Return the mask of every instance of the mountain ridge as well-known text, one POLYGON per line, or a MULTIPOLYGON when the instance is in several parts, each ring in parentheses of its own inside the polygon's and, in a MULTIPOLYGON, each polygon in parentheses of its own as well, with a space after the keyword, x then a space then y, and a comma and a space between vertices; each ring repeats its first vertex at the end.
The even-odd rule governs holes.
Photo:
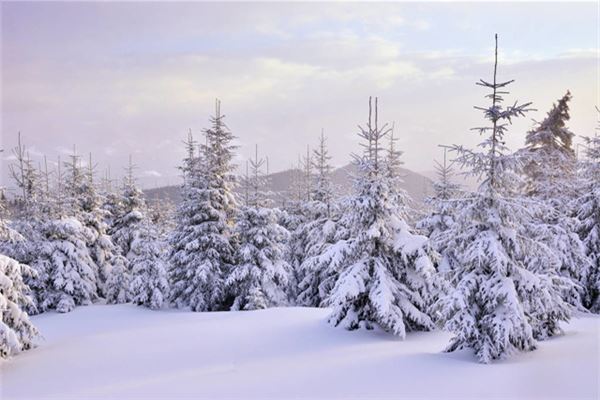
MULTIPOLYGON (((431 179, 424 175, 405 168, 400 168, 400 173, 404 182, 400 185, 406 191, 413 201, 420 203, 428 196, 432 194, 432 187, 433 183, 431 179)), ((300 171, 296 169, 288 169, 267 175, 268 180, 267 191, 273 193, 275 201, 289 198, 289 194, 294 177, 300 171)), ((350 194, 352 190, 352 174, 356 172, 356 167, 352 164, 333 169, 331 173, 332 182, 336 195, 339 196, 350 194)), ((149 201, 161 201, 166 200, 177 204, 181 200, 180 185, 170 185, 144 190, 144 192, 149 201)))

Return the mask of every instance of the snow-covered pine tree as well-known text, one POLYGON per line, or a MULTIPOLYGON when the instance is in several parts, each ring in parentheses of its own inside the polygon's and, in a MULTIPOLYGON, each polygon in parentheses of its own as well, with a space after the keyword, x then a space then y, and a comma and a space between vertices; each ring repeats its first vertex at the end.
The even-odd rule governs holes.
POLYGON ((9 233, 0 244, 0 252, 14 259, 23 264, 30 265, 36 257, 35 245, 40 241, 40 226, 45 216, 45 211, 43 206, 46 202, 40 181, 40 174, 35 169, 26 147, 22 144, 20 132, 17 146, 12 149, 12 155, 15 161, 8 166, 12 178, 20 193, 16 199, 16 203, 12 208, 12 220, 6 226, 10 225, 10 229, 5 233, 9 233))
POLYGON ((298 270, 299 288, 298 303, 303 305, 312 307, 321 306, 337 279, 338 271, 331 259, 332 254, 328 250, 336 243, 343 238, 345 231, 339 222, 339 215, 337 207, 333 200, 333 193, 331 179, 331 172, 332 168, 330 164, 331 157, 328 152, 326 145, 326 139, 322 131, 320 138, 319 145, 313 152, 312 163, 315 171, 314 182, 312 186, 312 201, 305 205, 307 221, 299 226, 295 233, 296 238, 304 238, 302 242, 298 240, 302 245, 298 252, 302 254, 303 260, 298 270))
POLYGON ((117 192, 113 188, 113 183, 110 176, 110 170, 107 170, 105 177, 103 178, 103 182, 101 195, 102 201, 101 207, 103 216, 103 220, 107 227, 107 232, 112 233, 117 217, 122 214, 122 209, 121 198, 117 192))
POLYGON ((94 264, 86 245, 89 241, 86 228, 75 218, 61 214, 44 224, 42 232, 43 240, 38 247, 39 255, 32 265, 42 279, 41 288, 42 292, 37 293, 39 310, 55 309, 59 312, 68 312, 73 310, 75 306, 91 304, 97 297, 97 290, 94 272, 94 264))
POLYGON ((240 208, 236 221, 235 233, 238 244, 236 265, 226 279, 226 291, 233 299, 232 310, 251 310, 262 309, 275 306, 286 305, 288 300, 286 292, 290 273, 290 267, 284 259, 284 244, 288 238, 289 232, 278 223, 278 213, 267 207, 268 201, 264 192, 265 178, 261 169, 266 159, 259 159, 256 151, 255 159, 250 161, 251 174, 250 183, 249 204, 240 208))
MULTIPOLYGON (((428 214, 417 223, 417 228, 423 234, 429 238, 436 251, 441 255, 453 250, 444 247, 442 237, 444 232, 450 228, 454 222, 454 216, 457 210, 455 208, 455 199, 461 195, 461 186, 453 182, 453 178, 455 174, 452 163, 447 161, 447 148, 444 148, 444 153, 443 162, 441 163, 436 160, 434 167, 436 171, 437 179, 433 184, 434 194, 425 200, 430 210, 428 214)), ((442 257, 441 261, 445 263, 438 266, 438 271, 444 273, 452 269, 452 265, 446 264, 454 258, 452 257, 442 257)))
POLYGON ((575 307, 582 309, 586 283, 591 266, 591 262, 585 253, 585 248, 576 232, 577 219, 571 216, 572 203, 577 190, 576 167, 576 157, 571 145, 574 135, 565 124, 570 119, 568 103, 571 99, 571 95, 568 91, 551 109, 544 120, 534 129, 528 132, 526 138, 526 147, 517 153, 525 160, 524 171, 526 178, 525 193, 539 202, 540 206, 536 213, 534 222, 531 226, 531 233, 554 250, 560 261, 559 273, 573 281, 574 285, 563 293, 563 298, 575 307))
MULTIPOLYGON (((330 163, 331 157, 329 154, 326 143, 326 138, 323 130, 319 139, 319 144, 317 148, 313 150, 312 165, 316 171, 311 198, 315 201, 325 206, 326 216, 331 216, 331 210, 333 203, 333 189, 331 179, 331 175, 332 167, 330 163)), ((317 207, 316 214, 320 216, 323 214, 323 210, 317 207)))
POLYGON ((99 296, 104 297, 106 282, 113 268, 122 268, 128 261, 120 254, 120 250, 113 242, 108 233, 108 227, 106 223, 105 211, 102 207, 102 198, 98 193, 94 181, 94 168, 90 154, 87 169, 82 168, 80 164, 80 157, 74 152, 69 163, 67 165, 66 176, 71 178, 66 179, 65 187, 71 214, 75 215, 82 224, 89 232, 87 245, 95 267, 94 269, 96 284, 99 296))
POLYGON ((30 315, 44 311, 43 307, 38 307, 39 300, 44 298, 46 286, 45 271, 37 270, 36 263, 40 255, 40 246, 45 243, 44 230, 45 225, 55 217, 55 200, 50 188, 50 176, 48 172, 46 159, 44 156, 44 172, 35 173, 32 169, 31 159, 27 156, 24 163, 22 158, 25 153, 25 147, 21 145, 19 137, 19 144, 13 151, 19 168, 11 168, 12 175, 19 188, 23 189, 22 182, 27 181, 27 188, 21 192, 23 197, 17 202, 19 209, 14 215, 15 219, 10 223, 14 230, 9 227, 9 235, 0 240, 0 252, 18 261, 19 263, 32 266, 35 273, 23 276, 24 282, 31 290, 31 297, 32 303, 24 305, 25 309, 30 315), (19 179, 19 175, 28 177, 24 180, 19 179), (22 174, 14 173, 18 169, 22 174))
POLYGON ((586 252, 592 264, 586 283, 587 293, 584 304, 589 310, 595 313, 600 313, 600 135, 597 134, 593 137, 588 137, 584 138, 586 142, 586 158, 582 163, 582 169, 581 173, 584 190, 574 205, 579 222, 577 229, 579 236, 583 243, 586 252))
POLYGON ((174 218, 175 206, 169 199, 154 199, 156 200, 149 204, 148 217, 157 229, 157 233, 161 242, 163 242, 162 247, 166 249, 168 236, 173 230, 175 228, 174 223, 174 218))
POLYGON ((393 202, 394 190, 390 186, 395 183, 388 176, 388 165, 382 154, 384 147, 382 140, 390 131, 388 125, 379 126, 377 100, 375 99, 374 116, 372 112, 372 102, 369 98, 369 118, 366 128, 359 127, 365 153, 361 156, 355 156, 355 163, 360 173, 355 180, 355 192, 346 211, 344 225, 349 227, 350 232, 349 239, 340 244, 338 254, 343 258, 340 275, 327 301, 333 309, 329 321, 334 325, 340 325, 350 330, 362 327, 369 329, 376 325, 402 338, 410 331, 432 329, 434 325, 427 309, 433 299, 432 283, 435 272, 431 259, 427 238, 413 234, 401 216, 403 209, 393 202))
POLYGON ((525 191, 527 195, 552 202, 555 207, 565 207, 574 196, 576 181, 576 156, 572 146, 574 135, 566 125, 570 118, 568 102, 573 98, 568 90, 565 95, 557 102, 547 114, 546 118, 533 129, 527 133, 525 143, 526 147, 520 152, 525 161, 524 170, 526 177, 526 184, 525 191))
POLYGON ((235 261, 235 252, 233 239, 230 232, 231 219, 235 211, 236 205, 232 190, 234 182, 232 161, 235 148, 232 143, 234 137, 225 124, 224 117, 220 111, 220 103, 217 99, 215 116, 211 118, 211 128, 205 130, 206 144, 201 146, 199 156, 195 155, 196 144, 190 134, 186 147, 188 153, 183 163, 182 169, 184 180, 182 191, 182 201, 178 208, 176 218, 176 227, 170 239, 171 249, 169 260, 170 299, 179 307, 189 307, 194 311, 210 311, 226 309, 232 300, 225 298, 223 277, 230 272, 235 261))
POLYGON ((302 156, 298 155, 297 165, 292 167, 292 173, 289 192, 290 196, 286 205, 282 226, 286 228, 290 234, 286 246, 285 257, 292 271, 289 283, 291 300, 297 301, 300 291, 305 290, 298 287, 304 278, 305 270, 301 267, 307 257, 306 250, 310 246, 309 242, 313 239, 307 235, 310 226, 318 217, 315 212, 320 213, 315 208, 321 201, 313 202, 314 186, 318 178, 314 173, 315 162, 313 153, 311 157, 310 147, 307 145, 306 154, 302 156))
POLYGON ((75 189, 83 178, 77 159, 74 155, 69 162, 64 162, 67 171, 58 169, 51 216, 42 226, 42 239, 38 249, 39 255, 32 265, 42 280, 42 285, 35 285, 33 289, 42 289, 38 294, 38 306, 40 310, 55 309, 59 312, 68 312, 78 305, 87 305, 92 303, 97 297, 98 292, 95 273, 96 266, 90 255, 88 244, 92 242, 92 232, 81 223, 79 211, 75 204, 76 198, 79 194, 75 189))
POLYGON ((17 185, 22 189, 22 215, 19 219, 18 226, 26 240, 19 243, 25 247, 13 252, 9 255, 19 254, 18 261, 22 263, 26 262, 36 271, 32 277, 26 277, 26 282, 34 293, 34 305, 27 310, 31 312, 42 312, 50 308, 55 308, 60 312, 70 311, 77 305, 90 303, 97 297, 94 273, 94 265, 86 245, 89 240, 89 231, 76 219, 66 214, 67 208, 65 202, 63 174, 57 174, 58 183, 53 196, 49 194, 48 174, 46 174, 46 187, 44 191, 37 172, 31 165, 29 157, 24 157, 26 152, 20 141, 15 151, 17 158, 17 168, 11 168, 17 185))
POLYGON ((120 257, 113 258, 113 264, 108 274, 105 286, 105 297, 109 303, 123 303, 129 301, 129 290, 131 279, 131 268, 130 264, 132 260, 136 255, 132 248, 134 242, 138 236, 146 217, 147 209, 143 194, 137 186, 134 174, 135 167, 130 156, 126 174, 123 180, 122 192, 118 209, 119 213, 116 217, 113 225, 109 232, 111 238, 120 251, 120 257))
POLYGON ((121 254, 129 259, 129 254, 131 250, 131 245, 141 224, 144 221, 147 208, 142 191, 138 188, 134 174, 135 167, 130 156, 129 162, 123 182, 121 194, 119 212, 109 233, 116 245, 120 246, 121 254))
POLYGON ((131 251, 133 255, 130 262, 131 266, 132 276, 130 287, 130 295, 131 301, 138 305, 142 305, 154 309, 160 309, 168 298, 168 282, 167 277, 166 264, 162 257, 163 253, 159 236, 154 224, 147 218, 145 219, 137 233, 136 237, 132 243, 132 247, 131 251))
POLYGON ((449 275, 455 289, 439 299, 434 308, 443 326, 454 334, 447 351, 469 348, 473 349, 479 361, 486 363, 505 357, 516 351, 529 351, 536 348, 536 339, 556 334, 559 330, 559 321, 569 320, 570 309, 561 297, 561 285, 564 281, 557 274, 555 269, 558 263, 551 249, 525 233, 522 227, 532 220, 530 209, 536 203, 515 197, 520 160, 505 147, 504 140, 510 120, 524 115, 529 109, 530 103, 502 107, 506 86, 514 81, 497 82, 497 34, 493 82, 481 80, 477 84, 493 91, 487 97, 493 103, 487 107, 476 107, 492 125, 474 129, 486 137, 480 145, 481 151, 470 150, 456 144, 452 149, 458 153, 456 161, 474 175, 484 178, 477 192, 458 200, 455 222, 444 234, 447 248, 453 248, 454 268, 449 275))
POLYGON ((29 289, 23 280, 23 277, 35 273, 28 266, 21 264, 15 260, 6 256, 0 254, 0 358, 7 358, 24 350, 28 350, 34 346, 34 339, 38 335, 38 331, 31 322, 24 308, 33 307, 33 303, 29 295, 29 289))

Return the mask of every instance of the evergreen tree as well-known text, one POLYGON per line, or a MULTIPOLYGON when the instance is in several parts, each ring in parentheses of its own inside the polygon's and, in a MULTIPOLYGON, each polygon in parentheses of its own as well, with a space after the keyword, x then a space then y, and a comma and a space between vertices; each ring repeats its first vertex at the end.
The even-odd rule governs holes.
POLYGON ((307 205, 305 214, 307 221, 299 226, 295 233, 296 237, 304 239, 296 241, 301 244, 298 252, 303 258, 298 270, 299 288, 298 303, 307 306, 321 306, 337 278, 337 270, 331 263, 331 253, 327 250, 343 237, 343 230, 339 222, 339 214, 336 206, 333 201, 333 193, 330 173, 332 168, 329 162, 331 158, 327 150, 325 137, 322 132, 319 145, 313 152, 313 166, 316 171, 313 184, 312 199, 307 205))
POLYGON ((546 118, 534 129, 528 132, 526 136, 526 147, 519 153, 525 160, 524 171, 527 178, 525 191, 530 196, 547 200, 552 200, 555 206, 562 207, 567 204, 575 192, 576 158, 572 145, 574 135, 565 124, 570 119, 568 102, 572 99, 572 94, 568 91, 548 113, 546 118))
POLYGON ((120 251, 120 257, 115 257, 111 268, 108 274, 105 287, 105 294, 106 298, 109 303, 124 303, 130 301, 129 291, 131 280, 131 263, 137 254, 133 251, 133 244, 139 235, 146 217, 147 209, 141 190, 137 187, 133 171, 135 167, 132 162, 130 157, 126 175, 123 180, 122 193, 118 208, 119 213, 116 217, 113 225, 109 232, 112 239, 120 251))
POLYGON ((392 201, 397 193, 391 186, 395 184, 389 173, 393 167, 388 165, 381 154, 383 147, 382 140, 390 131, 387 124, 382 127, 378 125, 377 98, 375 102, 374 119, 371 114, 371 98, 369 104, 369 120, 366 128, 361 128, 359 135, 363 140, 362 144, 365 149, 363 156, 355 156, 355 163, 360 173, 355 182, 355 193, 346 212, 344 225, 350 227, 349 239, 343 242, 339 253, 343 259, 340 275, 327 301, 333 310, 329 320, 333 325, 341 325, 347 329, 356 329, 360 327, 372 328, 375 324, 403 339, 408 331, 433 329, 433 323, 426 310, 433 300, 433 276, 435 272, 431 259, 431 252, 425 237, 413 234, 401 215, 404 210, 392 201))
POLYGON ((131 260, 132 278, 130 289, 130 295, 131 299, 135 304, 145 306, 153 309, 157 309, 161 308, 165 300, 168 299, 168 285, 166 267, 165 263, 162 258, 162 251, 159 237, 154 225, 147 219, 146 219, 132 244, 132 252, 134 255, 131 260))
POLYGON ((265 161, 256 155, 255 159, 250 161, 252 176, 250 182, 249 205, 241 207, 236 220, 235 232, 238 243, 237 264, 227 278, 226 283, 227 292, 234 298, 231 310, 252 310, 287 304, 287 289, 290 267, 284 259, 284 244, 288 237, 288 231, 278 224, 278 216, 275 211, 267 207, 267 200, 263 190, 265 184, 261 169, 265 161))
POLYGON ((80 157, 74 152, 70 161, 66 166, 66 178, 65 190, 69 199, 69 213, 75 216, 88 231, 89 242, 87 244, 91 257, 94 263, 94 273, 99 296, 105 296, 105 285, 111 270, 127 263, 120 253, 120 249, 114 244, 108 233, 108 227, 106 223, 105 211, 102 207, 102 197, 98 194, 94 181, 94 168, 90 154, 88 167, 85 171, 80 165, 80 157))
POLYGON ((536 203, 515 197, 520 159, 509 153, 503 142, 511 119, 523 116, 531 103, 502 107, 505 87, 513 81, 497 82, 497 39, 496 35, 496 58, 492 83, 482 80, 478 84, 493 91, 488 97, 493 103, 488 107, 476 107, 492 125, 475 129, 482 135, 488 135, 480 145, 481 152, 467 149, 461 146, 452 147, 458 153, 457 162, 477 176, 484 176, 478 191, 457 201, 457 213, 455 222, 445 233, 447 248, 453 248, 454 268, 449 275, 455 290, 441 297, 434 307, 443 326, 455 335, 447 349, 449 351, 465 348, 473 349, 478 359, 485 363, 505 357, 515 351, 528 351, 536 348, 536 339, 559 333, 559 321, 568 321, 570 308, 561 298, 562 284, 567 284, 556 274, 557 261, 549 248, 524 232, 523 226, 533 220, 530 210, 536 203))
POLYGON ((114 231, 117 217, 123 213, 122 209, 121 198, 117 193, 111 190, 103 193, 102 198, 102 202, 101 206, 103 218, 103 221, 107 227, 107 231, 110 236, 110 232, 114 231))
POLYGON ((546 118, 526 135, 526 147, 518 153, 525 161, 524 170, 526 178, 525 193, 540 203, 538 211, 535 216, 535 223, 530 227, 533 234, 555 251, 560 263, 558 271, 563 276, 571 279, 574 285, 563 293, 563 298, 577 308, 583 308, 583 299, 591 263, 585 252, 585 248, 576 232, 577 219, 571 217, 571 204, 576 192, 576 158, 572 146, 573 133, 565 126, 570 117, 568 103, 571 99, 571 95, 568 91, 548 113, 546 118))
POLYGON ((11 150, 15 161, 9 165, 10 174, 20 193, 12 209, 12 219, 8 224, 4 223, 5 228, 11 227, 5 231, 4 239, 0 244, 0 252, 12 258, 23 264, 30 265, 37 256, 35 246, 40 240, 40 228, 49 210, 45 207, 47 203, 48 189, 44 194, 40 180, 40 174, 35 169, 26 147, 22 144, 20 132, 17 146, 11 150))
POLYGON ((34 339, 38 335, 38 331, 31 322, 24 308, 29 307, 33 307, 33 303, 29 295, 29 289, 23 280, 23 276, 34 274, 33 270, 15 260, 0 254, 0 358, 7 358, 20 352, 34 347, 34 339))
POLYGON ((32 265, 42 280, 35 288, 40 290, 37 294, 39 311, 44 311, 48 309, 55 309, 59 312, 68 312, 73 310, 75 306, 91 304, 97 297, 97 290, 94 272, 94 264, 86 245, 90 240, 88 231, 76 218, 59 215, 58 217, 47 222, 42 228, 43 241, 39 245, 37 249, 39 255, 32 265))
POLYGON ((90 241, 90 231, 86 228, 74 217, 68 214, 70 202, 73 196, 69 197, 66 188, 74 187, 64 185, 64 177, 60 170, 60 159, 58 166, 57 183, 54 193, 50 193, 47 172, 45 190, 39 181, 40 174, 32 173, 28 163, 22 164, 19 158, 26 152, 20 144, 14 151, 18 154, 18 173, 13 173, 19 187, 27 183, 22 187, 24 212, 27 217, 23 217, 19 226, 25 234, 26 250, 18 252, 23 255, 18 261, 26 260, 36 273, 24 280, 34 292, 34 304, 28 311, 33 312, 42 312, 52 307, 61 313, 71 311, 76 305, 89 304, 97 297, 96 280, 94 274, 95 265, 86 246, 90 241))
MULTIPOLYGON (((452 249, 445 248, 443 238, 444 234, 454 223, 455 214, 457 213, 455 201, 461 194, 460 186, 452 181, 455 174, 451 164, 447 160, 447 149, 444 147, 444 156, 443 163, 435 161, 435 167, 437 178, 433 185, 434 195, 426 199, 426 203, 430 209, 429 213, 417 223, 417 227, 421 232, 431 240, 432 245, 438 253, 442 255, 448 252, 452 252, 452 249)), ((446 264, 454 258, 450 256, 440 258, 443 263, 438 266, 439 271, 444 273, 452 269, 452 265, 446 264)))
POLYGON ((583 163, 582 174, 582 182, 585 189, 575 204, 576 211, 579 223, 576 229, 583 244, 586 252, 592 264, 586 282, 587 294, 584 303, 587 308, 596 313, 600 313, 600 136, 597 135, 590 138, 585 138, 587 146, 586 151, 586 159, 583 163))
POLYGON ((211 119, 211 128, 205 130, 206 144, 201 147, 199 156, 195 156, 196 145, 191 136, 186 144, 188 154, 182 166, 184 181, 182 200, 177 211, 176 220, 176 228, 170 240, 172 248, 169 259, 170 298, 179 307, 189 307, 194 311, 213 311, 227 308, 231 300, 225 298, 224 287, 224 278, 230 271, 234 262, 235 252, 230 230, 231 222, 236 206, 232 191, 234 182, 232 171, 233 147, 232 142, 234 138, 224 122, 224 116, 220 112, 220 104, 217 100, 216 114, 211 119))
POLYGON ((118 209, 119 213, 116 217, 113 225, 109 233, 116 245, 120 247, 121 254, 129 260, 132 243, 136 236, 137 232, 145 218, 147 207, 142 192, 137 186, 133 172, 135 168, 130 157, 129 162, 123 182, 122 191, 118 209))

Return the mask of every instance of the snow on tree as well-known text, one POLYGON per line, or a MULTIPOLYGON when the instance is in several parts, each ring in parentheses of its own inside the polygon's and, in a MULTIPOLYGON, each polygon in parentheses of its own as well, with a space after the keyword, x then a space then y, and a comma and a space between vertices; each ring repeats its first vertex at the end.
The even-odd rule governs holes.
POLYGON ((162 247, 166 247, 168 234, 175 228, 174 221, 174 217, 175 205, 167 199, 156 199, 149 204, 148 215, 151 221, 157 229, 160 241, 164 242, 162 247))
POLYGON ((49 309, 55 309, 59 312, 68 312, 73 310, 75 306, 91 304, 97 297, 97 290, 94 272, 94 264, 86 245, 89 241, 89 231, 75 218, 62 215, 49 221, 42 227, 43 240, 37 248, 39 255, 32 265, 42 279, 41 293, 36 293, 38 297, 38 308, 42 311, 49 309))
POLYGON ((118 193, 112 191, 112 188, 111 190, 104 192, 102 196, 102 202, 101 207, 103 214, 103 221, 107 227, 107 232, 111 232, 114 230, 117 217, 123 213, 122 209, 121 198, 118 193))
POLYGON ((40 239, 40 225, 48 212, 47 205, 48 190, 43 193, 39 173, 35 169, 26 147, 22 144, 20 132, 17 146, 12 149, 12 155, 15 161, 9 165, 10 174, 20 193, 12 210, 13 218, 8 224, 4 222, 3 240, 0 241, 0 252, 28 266, 36 257, 35 245, 40 239))
POLYGON ((211 117, 211 128, 204 131, 207 143, 201 146, 199 156, 195 155, 196 144, 190 136, 186 145, 188 154, 182 165, 184 180, 182 192, 182 201, 178 208, 176 218, 176 227, 170 239, 171 251, 169 258, 170 297, 173 303, 179 307, 189 307, 194 311, 211 311, 224 309, 228 307, 229 300, 225 298, 224 287, 224 278, 230 271, 235 261, 234 243, 230 232, 236 205, 232 190, 235 182, 232 172, 233 168, 232 162, 234 147, 232 143, 234 137, 225 124, 224 117, 220 111, 220 102, 217 101, 215 117, 211 117))
POLYGON ((15 260, 0 254, 0 358, 7 358, 20 352, 34 347, 34 339, 38 335, 38 331, 31 322, 28 316, 23 307, 33 307, 33 303, 29 295, 29 289, 23 280, 23 276, 34 274, 34 271, 27 266, 18 262, 15 260))
POLYGON ((535 221, 530 230, 553 250, 560 260, 559 273, 572 280, 575 285, 563 294, 563 298, 577 308, 583 308, 583 299, 591 263, 585 252, 585 247, 576 233, 577 220, 571 216, 571 203, 576 193, 576 157, 571 145, 574 135, 565 124, 570 119, 568 103, 572 97, 569 91, 551 109, 544 120, 534 129, 528 132, 526 138, 526 147, 517 153, 525 160, 524 171, 526 178, 525 194, 541 202, 535 217, 535 221))
MULTIPOLYGON (((331 179, 331 172, 333 168, 330 163, 331 157, 329 154, 326 144, 326 138, 323 131, 322 131, 317 149, 313 150, 312 165, 317 172, 314 176, 314 182, 311 199, 319 204, 318 205, 325 205, 326 216, 330 217, 333 200, 333 189, 331 179)), ((316 214, 321 215, 324 213, 317 206, 316 214)))
POLYGON ((123 180, 122 192, 120 200, 119 214, 115 218, 114 223, 109 233, 116 245, 120 246, 121 254, 127 258, 130 258, 131 246, 133 241, 140 226, 144 219, 147 208, 142 192, 137 186, 133 171, 135 167, 132 162, 130 156, 126 174, 123 180))
POLYGON ((575 203, 576 212, 579 222, 577 229, 580 238, 583 243, 586 252, 592 264, 586 283, 587 293, 584 303, 587 308, 596 313, 600 313, 600 136, 597 135, 593 137, 586 137, 586 156, 581 173, 584 190, 575 203))
MULTIPOLYGON (((417 223, 417 229, 431 240, 432 245, 439 254, 444 254, 453 250, 444 247, 442 238, 444 233, 453 225, 456 208, 455 199, 461 195, 460 185, 453 182, 453 178, 455 175, 452 164, 447 162, 447 148, 444 148, 444 153, 443 164, 436 160, 434 167, 436 171, 437 179, 433 184, 434 194, 425 200, 430 209, 429 213, 417 223)), ((451 270, 453 266, 446 264, 454 258, 452 257, 442 257, 442 261, 446 263, 438 265, 438 270, 443 273, 451 270)))
POLYGON ((268 201, 264 192, 265 180, 261 169, 266 159, 259 159, 256 151, 255 159, 250 161, 251 173, 248 205, 240 208, 234 229, 238 245, 236 256, 236 265, 226 279, 226 290, 233 298, 232 310, 251 310, 260 309, 287 304, 287 289, 290 267, 284 259, 284 245, 288 238, 289 232, 278 223, 278 213, 267 207, 268 201))
POLYGON ((562 285, 569 285, 568 281, 559 277, 556 271, 558 263, 552 250, 534 237, 530 237, 524 228, 533 218, 530 211, 537 203, 516 197, 520 159, 509 152, 504 143, 508 126, 513 119, 522 116, 528 111, 530 103, 502 107, 503 95, 507 94, 505 87, 514 81, 498 82, 497 77, 497 34, 493 82, 481 80, 477 84, 493 91, 487 97, 493 103, 487 107, 476 107, 492 125, 474 129, 486 137, 480 145, 481 152, 454 145, 452 149, 457 152, 457 162, 475 176, 484 177, 478 191, 458 200, 455 222, 444 234, 447 248, 453 248, 454 268, 449 274, 454 290, 441 297, 433 307, 442 325, 454 334, 447 351, 469 348, 473 349, 478 360, 485 363, 507 356, 516 351, 528 351, 536 349, 536 340, 559 333, 559 321, 568 321, 571 309, 561 298, 562 285))
POLYGON ((332 209, 332 218, 324 217, 306 224, 302 232, 306 233, 307 238, 305 259, 300 266, 302 279, 299 280, 298 304, 311 307, 318 307, 323 306, 336 282, 340 272, 343 259, 338 251, 344 251, 348 232, 340 221, 339 213, 336 209, 332 209))
POLYGON ((339 212, 333 201, 333 189, 332 191, 330 157, 327 149, 325 136, 322 131, 319 146, 313 152, 312 167, 316 170, 312 192, 312 201, 306 204, 305 211, 306 221, 300 225, 294 233, 295 237, 303 240, 295 240, 299 245, 298 254, 303 255, 297 273, 299 284, 298 303, 307 306, 320 306, 328 295, 338 276, 336 266, 331 263, 329 248, 342 239, 345 232, 339 223, 339 212))
POLYGON ((102 207, 102 198, 98 193, 94 181, 94 167, 90 153, 87 170, 82 167, 80 156, 73 152, 71 160, 66 166, 66 174, 65 191, 68 197, 69 213, 75 216, 89 232, 87 246, 95 266, 94 271, 99 296, 105 296, 105 286, 112 269, 124 265, 128 262, 120 253, 120 249, 113 243, 112 239, 108 234, 108 227, 106 223, 105 211, 102 207))
POLYGON ((434 195, 426 199, 427 204, 431 207, 431 213, 418 224, 418 228, 427 236, 431 238, 436 237, 442 232, 448 229, 453 223, 453 215, 455 211, 452 207, 452 200, 460 195, 460 186, 452 181, 455 174, 452 164, 447 162, 447 150, 445 147, 444 152, 444 159, 442 164, 436 160, 434 167, 436 172, 437 180, 433 183, 434 195))
POLYGON ((115 257, 111 268, 108 274, 105 286, 105 297, 109 303, 122 303, 130 301, 129 290, 131 279, 131 268, 130 264, 132 260, 136 255, 133 249, 133 243, 138 236, 146 217, 147 209, 143 194, 137 186, 133 171, 135 167, 130 157, 129 162, 123 182, 122 193, 118 208, 119 212, 109 233, 114 243, 120 249, 120 257, 115 257))
POLYGON ((165 301, 168 299, 168 284, 166 268, 166 264, 162 257, 162 249, 158 233, 154 225, 149 219, 146 219, 138 232, 136 237, 132 243, 132 252, 134 255, 131 259, 131 264, 132 278, 130 286, 130 294, 131 301, 138 305, 143 305, 152 309, 160 309, 165 301))
POLYGON ((67 214, 67 199, 63 176, 59 169, 57 185, 53 194, 50 194, 47 171, 45 191, 40 181, 40 173, 33 173, 29 157, 24 157, 26 152, 20 141, 15 151, 18 168, 11 168, 16 183, 22 190, 22 214, 18 226, 22 231, 26 241, 20 241, 20 245, 25 244, 24 249, 9 252, 12 257, 18 254, 18 262, 26 262, 35 270, 35 274, 24 279, 34 293, 33 306, 27 310, 31 312, 42 312, 50 308, 54 308, 61 312, 71 311, 76 305, 91 303, 98 296, 94 273, 95 263, 91 260, 87 245, 90 240, 90 232, 76 219, 67 214))
POLYGON ((365 151, 363 156, 355 156, 355 162, 360 174, 355 180, 355 193, 344 216, 344 225, 350 227, 349 239, 339 243, 341 248, 337 252, 342 258, 340 275, 326 303, 333 308, 329 321, 336 326, 340 325, 350 330, 362 327, 369 329, 377 325, 403 339, 408 331, 433 329, 434 325, 427 308, 434 299, 433 282, 435 271, 427 238, 413 233, 401 216, 403 208, 392 201, 395 196, 394 179, 390 179, 390 168, 381 153, 384 149, 381 141, 391 130, 386 123, 381 128, 378 124, 377 98, 375 100, 374 119, 372 113, 372 103, 370 98, 369 105, 369 118, 366 128, 359 127, 365 151))
POLYGON ((525 160, 524 171, 527 178, 525 192, 530 196, 550 201, 556 206, 566 205, 573 196, 575 191, 576 173, 576 157, 575 152, 572 148, 573 134, 565 124, 570 119, 568 102, 572 99, 572 94, 568 91, 548 113, 546 118, 533 129, 527 133, 525 142, 526 146, 520 153, 525 160))

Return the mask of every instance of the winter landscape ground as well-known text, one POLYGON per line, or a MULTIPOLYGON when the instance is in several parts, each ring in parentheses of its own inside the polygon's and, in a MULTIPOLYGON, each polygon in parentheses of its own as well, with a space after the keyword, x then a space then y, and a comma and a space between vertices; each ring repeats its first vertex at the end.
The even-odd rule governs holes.
POLYGON ((600 394, 600 317, 589 315, 580 316, 564 326, 566 335, 540 343, 538 350, 487 366, 478 364, 471 351, 442 353, 450 335, 442 332, 412 333, 403 342, 380 330, 351 332, 333 328, 325 322, 329 309, 303 308, 278 308, 248 312, 194 313, 174 310, 152 311, 129 305, 95 305, 79 308, 68 314, 48 313, 31 318, 44 334, 40 347, 2 363, 2 399, 142 399, 165 398, 228 399, 250 398, 263 399, 311 398, 368 399, 380 398, 401 399, 597 399, 600 394))

